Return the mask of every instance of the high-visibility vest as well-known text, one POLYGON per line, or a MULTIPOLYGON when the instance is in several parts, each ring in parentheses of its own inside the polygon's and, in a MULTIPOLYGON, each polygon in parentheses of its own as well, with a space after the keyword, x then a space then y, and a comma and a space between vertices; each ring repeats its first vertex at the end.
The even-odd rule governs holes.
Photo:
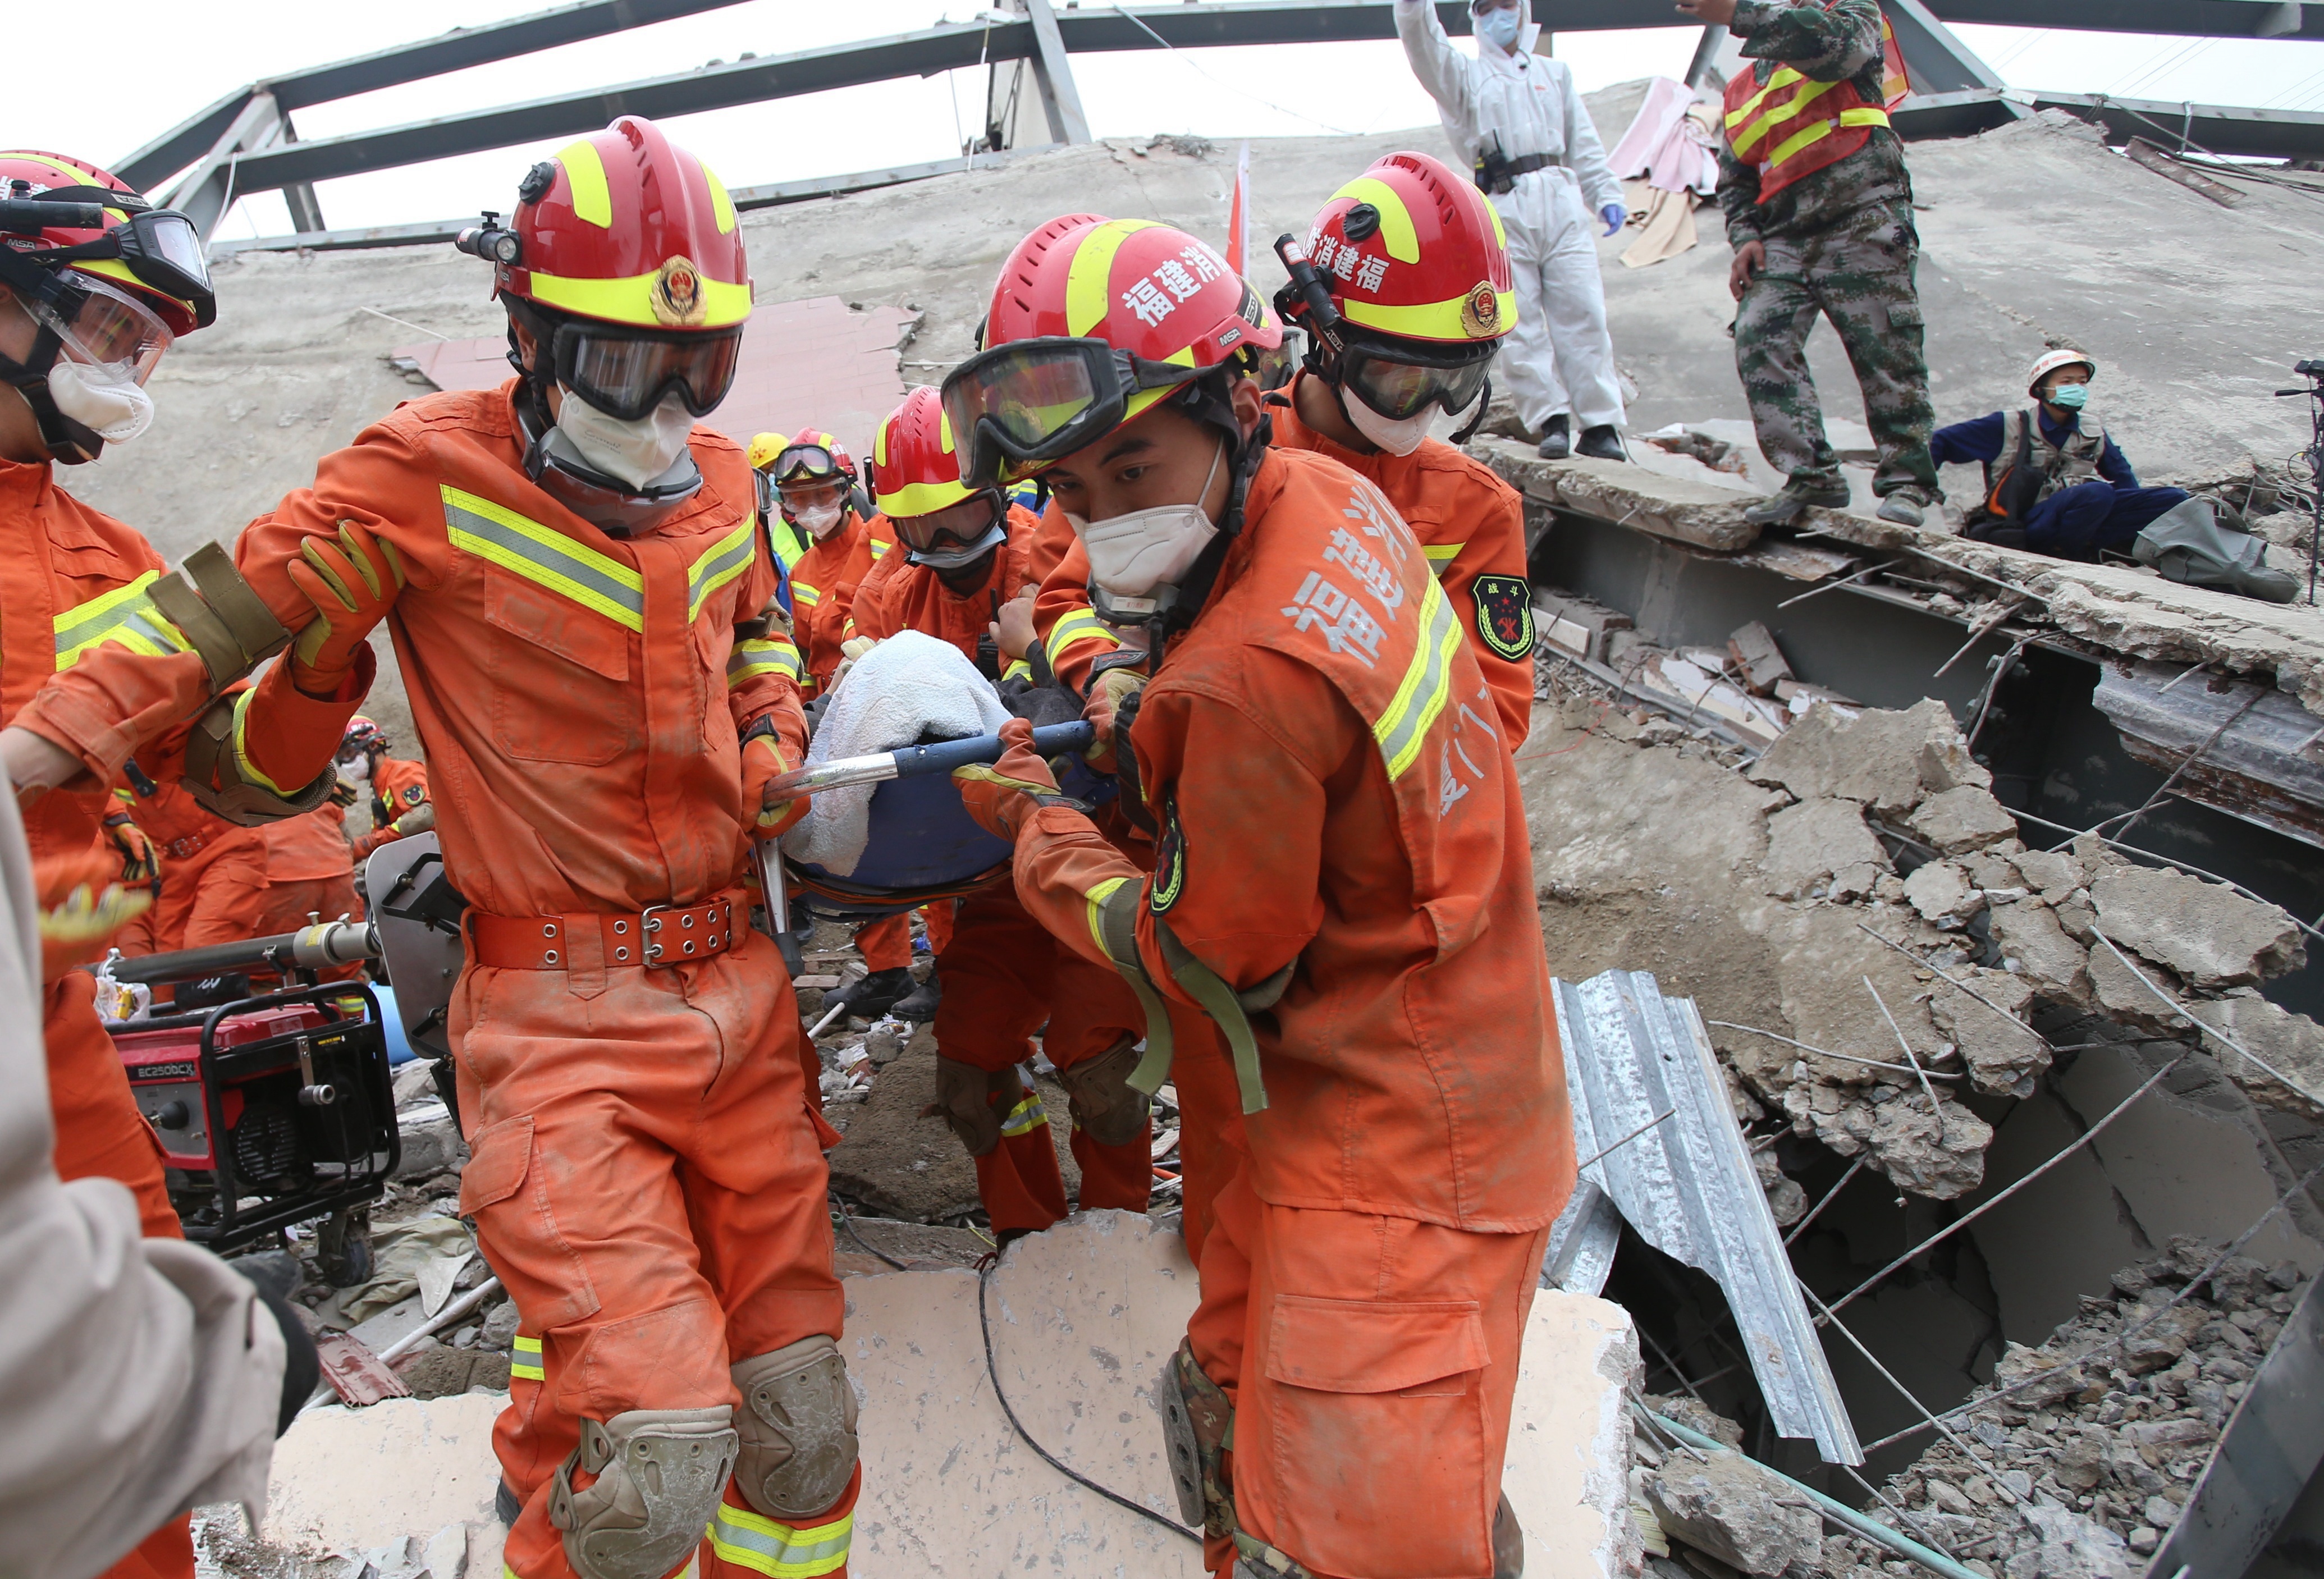
POLYGON ((1739 72, 1727 86, 1723 106, 1726 136, 1737 159, 1758 166, 1760 203, 1804 176, 1843 159, 1866 145, 1873 127, 1889 125, 1889 112, 1912 91, 1901 53, 1884 14, 1881 31, 1884 62, 1883 104, 1868 106, 1851 80, 1822 81, 1806 77, 1794 68, 1778 65, 1763 86, 1755 70, 1739 72))

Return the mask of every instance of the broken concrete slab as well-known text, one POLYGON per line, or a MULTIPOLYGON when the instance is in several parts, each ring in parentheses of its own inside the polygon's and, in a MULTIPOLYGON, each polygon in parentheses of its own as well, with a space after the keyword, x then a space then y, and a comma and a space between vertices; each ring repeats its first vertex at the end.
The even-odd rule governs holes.
POLYGON ((1835 900, 1869 895, 1880 875, 1891 870, 1885 853, 1866 825, 1861 808, 1850 799, 1808 799, 1775 813, 1767 822, 1768 847, 1760 863, 1768 892, 1782 899, 1799 899, 1819 890, 1835 900))
POLYGON ((1995 945, 2002 953, 2005 969, 2023 974, 2036 992, 2058 1001, 2078 1004, 2089 1002, 2088 951, 2066 936, 2051 907, 2030 898, 1991 906, 1989 924, 1995 945))
POLYGON ((1674 1454, 1658 1471, 1646 1477, 1645 1494, 1665 1532, 1744 1573, 1763 1576, 1777 1575, 1795 1563, 1806 1566, 1821 1554, 1821 1516, 1807 1496, 1739 1454, 1720 1451, 1698 1459, 1688 1454, 1674 1454))
POLYGON ((1504 439, 1479 439, 1471 446, 1499 475, 1533 500, 1614 520, 1652 535, 1724 553, 1748 549, 1759 537, 1759 529, 1743 517, 1753 495, 1707 483, 1657 475, 1627 463, 1577 457, 1554 461, 1541 459, 1529 447, 1504 439))
POLYGON ((505 1395, 466 1393, 429 1399, 391 1399, 357 1411, 332 1405, 306 1411, 275 1445, 263 1538, 288 1551, 316 1556, 375 1547, 419 1534, 425 1539, 449 1524, 497 1525, 493 1504, 499 1476, 489 1442, 493 1425, 506 1400, 505 1395))
POLYGON ((2034 998, 2033 987, 2020 974, 1969 965, 1954 974, 1973 993, 1943 980, 1935 983, 1929 1001, 1932 1021, 1953 1039, 1978 1090, 1998 1094, 2029 1094, 2031 1087, 2020 1085, 2050 1067, 2052 1057, 2048 1044, 2023 1023, 2034 998))
POLYGON ((1942 853, 1953 856, 2016 838, 2018 830, 2015 819, 1986 788, 1964 783, 1930 796, 1911 814, 1906 826, 1942 853))
POLYGON ((2247 1092, 2255 1103, 2277 1111, 2313 1119, 2324 1106, 2316 1097, 2324 1096, 2324 1029, 2308 1016, 2291 1012, 2262 997, 2237 995, 2189 1005, 2189 1013, 2281 1073, 2301 1088, 2294 1091, 2248 1058, 2213 1039, 2208 1043, 2230 1079, 2247 1092))
POLYGON ((2298 926, 2282 908, 2251 900, 2230 888, 2170 869, 2122 865, 2095 877, 2089 886, 2101 932, 2120 946, 2165 965, 2194 985, 2214 989, 2252 983, 2304 962, 2305 953, 2298 926))
POLYGON ((1851 717, 1829 704, 1813 705, 1748 771, 1753 781, 1780 786, 1800 799, 1837 797, 1861 802, 1873 815, 1905 814, 1930 796, 1966 785, 1987 790, 1992 776, 1970 757, 1961 731, 1942 702, 1928 698, 1902 712, 1868 710, 1851 717))
POLYGON ((1967 871, 1960 864, 1948 861, 1929 861, 1915 869, 1904 879, 1904 896, 1923 919, 1942 929, 1959 929, 1986 907, 1985 891, 1972 882, 1967 871))

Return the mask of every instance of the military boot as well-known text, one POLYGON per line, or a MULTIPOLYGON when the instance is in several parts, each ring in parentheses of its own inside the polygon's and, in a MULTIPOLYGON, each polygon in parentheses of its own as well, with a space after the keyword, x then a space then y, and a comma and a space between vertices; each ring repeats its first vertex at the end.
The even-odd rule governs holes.
POLYGON ((1778 493, 1744 509, 1744 519, 1755 526, 1785 525, 1793 522, 1808 507, 1845 509, 1851 498, 1845 482, 1803 485, 1795 479, 1787 483, 1778 493))

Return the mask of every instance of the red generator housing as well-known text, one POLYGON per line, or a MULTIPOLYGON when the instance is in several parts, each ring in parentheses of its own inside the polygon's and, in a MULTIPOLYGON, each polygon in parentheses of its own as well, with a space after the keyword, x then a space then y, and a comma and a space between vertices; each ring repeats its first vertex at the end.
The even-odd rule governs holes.
POLYGON ((272 993, 189 1013, 125 1022, 111 1028, 138 1106, 155 1127, 166 1156, 171 1197, 189 1240, 222 1253, 244 1248, 291 1224, 377 1200, 400 1158, 400 1138, 377 1002, 362 984, 341 983, 272 993))

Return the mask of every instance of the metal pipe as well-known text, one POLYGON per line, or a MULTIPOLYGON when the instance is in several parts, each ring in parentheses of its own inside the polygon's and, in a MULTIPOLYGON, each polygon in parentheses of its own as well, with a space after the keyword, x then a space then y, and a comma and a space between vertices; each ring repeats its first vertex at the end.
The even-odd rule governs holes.
POLYGON ((328 968, 379 957, 376 936, 368 922, 335 921, 308 927, 298 931, 172 952, 110 961, 110 974, 115 981, 158 983, 223 975, 248 969, 328 968))
MULTIPOLYGON (((1752 1459, 1757 1468, 1812 1501, 1826 1518, 1946 1579, 1985 1579, 1981 1574, 1821 1492, 1752 1459)), ((1631 1406, 1672 1438, 1705 1452, 1735 1452, 1729 1445, 1683 1425, 1639 1408, 1636 1403, 1631 1406)))
MULTIPOLYGON (((834 760, 776 776, 768 785, 768 792, 778 797, 816 793, 829 790, 951 771, 958 767, 996 762, 1006 749, 997 734, 834 760)), ((1044 757, 1085 749, 1095 736, 1092 725, 1079 721, 1034 729, 1032 749, 1044 757)))

